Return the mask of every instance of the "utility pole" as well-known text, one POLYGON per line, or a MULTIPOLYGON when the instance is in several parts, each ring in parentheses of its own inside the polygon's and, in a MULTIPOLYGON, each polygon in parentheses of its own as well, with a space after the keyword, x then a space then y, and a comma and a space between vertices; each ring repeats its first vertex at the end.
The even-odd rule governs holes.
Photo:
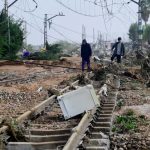
POLYGON ((139 42, 138 40, 139 44, 139 50, 143 51, 142 50, 142 38, 143 40, 142 32, 143 34, 142 27, 142 13, 141 0, 139 0, 138 7, 138 28, 139 40, 138 38, 139 42))
POLYGON ((49 23, 49 29, 51 24, 52 24, 52 19, 58 16, 65 16, 62 12, 60 13, 49 18, 48 19, 48 14, 45 14, 44 21, 44 47, 46 50, 47 36, 47 23, 49 23))
POLYGON ((47 36, 47 14, 45 14, 44 23, 44 48, 46 48, 47 36))
POLYGON ((4 7, 4 11, 7 18, 7 26, 8 30, 7 28, 8 34, 7 32, 8 40, 8 45, 9 55, 10 53, 10 18, 8 12, 8 0, 5 0, 4 7))
POLYGON ((4 12, 7 18, 7 22, 8 32, 8 45, 9 55, 11 53, 10 46, 11 41, 10 28, 10 18, 8 12, 8 8, 10 7, 18 1, 18 0, 13 1, 9 6, 8 4, 8 0, 5 0, 4 3, 4 12))
POLYGON ((138 51, 142 50, 142 38, 143 40, 142 32, 143 34, 142 25, 142 5, 141 0, 138 1, 138 2, 134 0, 130 0, 133 2, 138 5, 138 51))
POLYGON ((6 15, 8 14, 8 0, 5 0, 4 6, 4 10, 6 15))

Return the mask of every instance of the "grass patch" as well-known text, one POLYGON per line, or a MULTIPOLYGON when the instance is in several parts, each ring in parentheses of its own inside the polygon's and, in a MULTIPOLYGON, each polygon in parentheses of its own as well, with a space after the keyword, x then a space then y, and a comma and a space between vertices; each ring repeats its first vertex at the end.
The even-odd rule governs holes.
POLYGON ((116 116, 114 123, 114 126, 112 128, 112 132, 123 133, 131 132, 135 132, 139 130, 139 127, 144 125, 144 126, 148 124, 146 117, 143 115, 137 116, 134 112, 133 110, 129 109, 125 111, 122 115, 116 116))

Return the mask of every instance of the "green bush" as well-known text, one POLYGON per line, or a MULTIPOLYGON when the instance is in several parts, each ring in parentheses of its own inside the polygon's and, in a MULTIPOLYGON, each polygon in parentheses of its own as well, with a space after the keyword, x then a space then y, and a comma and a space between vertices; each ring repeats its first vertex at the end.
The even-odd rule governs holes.
POLYGON ((7 24, 8 22, 8 18, 4 11, 3 10, 0 14, 0 59, 11 59, 11 60, 15 58, 16 53, 20 50, 23 44, 24 35, 23 34, 23 29, 21 28, 22 24, 22 20, 14 20, 13 17, 9 17, 10 29, 10 46, 9 48, 8 41, 8 28, 7 24))
POLYGON ((117 132, 122 133, 130 131, 135 131, 138 127, 138 118, 137 118, 132 110, 129 110, 127 111, 123 114, 119 116, 117 116, 115 121, 115 125, 112 129, 113 132, 117 132))
POLYGON ((37 52, 30 54, 30 56, 26 59, 33 60, 55 60, 59 59, 61 53, 61 49, 62 49, 60 44, 56 44, 58 43, 51 45, 50 46, 47 42, 47 50, 42 52, 37 52))

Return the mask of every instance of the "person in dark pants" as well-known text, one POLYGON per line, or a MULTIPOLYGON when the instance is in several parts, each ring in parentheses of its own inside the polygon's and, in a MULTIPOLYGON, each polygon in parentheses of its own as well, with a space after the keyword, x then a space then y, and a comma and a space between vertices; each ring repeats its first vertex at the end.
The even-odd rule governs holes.
POLYGON ((123 43, 120 41, 122 40, 120 36, 118 39, 118 42, 115 43, 112 48, 113 54, 111 58, 111 61, 113 61, 116 56, 117 59, 117 63, 121 63, 121 56, 124 56, 125 52, 125 48, 123 43), (114 51, 113 52, 113 50, 114 50, 114 51))
POLYGON ((92 51, 91 47, 89 43, 88 44, 85 38, 82 42, 81 49, 82 64, 82 70, 84 73, 85 64, 87 64, 88 70, 89 72, 90 70, 90 58, 92 55, 92 51))

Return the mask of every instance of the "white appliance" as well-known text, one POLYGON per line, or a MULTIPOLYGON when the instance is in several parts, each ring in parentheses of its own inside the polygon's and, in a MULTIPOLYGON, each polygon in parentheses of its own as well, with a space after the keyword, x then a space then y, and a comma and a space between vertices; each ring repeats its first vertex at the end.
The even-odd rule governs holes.
POLYGON ((58 101, 62 111, 65 119, 68 119, 75 116, 85 112, 99 106, 100 104, 93 87, 92 85, 86 85, 88 86, 78 88, 77 90, 69 92, 63 95, 58 97, 58 101))

